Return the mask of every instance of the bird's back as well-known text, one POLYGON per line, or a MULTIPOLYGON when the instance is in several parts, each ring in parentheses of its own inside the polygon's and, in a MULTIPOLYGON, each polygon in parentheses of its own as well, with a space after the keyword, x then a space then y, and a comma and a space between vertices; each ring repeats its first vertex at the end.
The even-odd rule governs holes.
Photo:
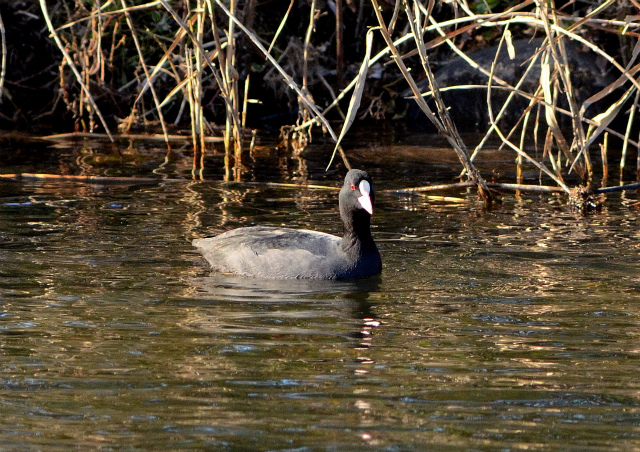
POLYGON ((249 276, 286 279, 296 278, 335 279, 344 278, 352 266, 341 246, 342 239, 336 236, 316 231, 256 226, 232 230, 215 237, 194 240, 193 245, 199 249, 215 271, 249 276))

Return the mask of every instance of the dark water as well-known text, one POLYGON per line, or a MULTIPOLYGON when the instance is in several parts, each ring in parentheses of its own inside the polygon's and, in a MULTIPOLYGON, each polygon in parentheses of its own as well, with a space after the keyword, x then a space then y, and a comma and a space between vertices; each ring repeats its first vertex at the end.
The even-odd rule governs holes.
MULTIPOLYGON (((424 197, 407 198, 380 191, 374 217, 375 230, 385 267, 381 278, 353 282, 263 281, 211 274, 189 240, 249 223, 307 227, 337 233, 336 191, 276 188, 258 184, 180 181, 143 186, 105 186, 58 182, 0 182, 0 450, 43 451, 93 450, 152 451, 170 450, 375 451, 630 451, 640 449, 639 212, 636 193, 609 196, 601 212, 584 216, 571 211, 561 198, 529 196, 520 199, 510 195, 492 209, 485 211, 472 194, 444 202, 424 197)), ((393 175, 385 178, 382 166, 372 168, 380 189, 417 185, 397 178, 404 170, 397 164, 393 175)))

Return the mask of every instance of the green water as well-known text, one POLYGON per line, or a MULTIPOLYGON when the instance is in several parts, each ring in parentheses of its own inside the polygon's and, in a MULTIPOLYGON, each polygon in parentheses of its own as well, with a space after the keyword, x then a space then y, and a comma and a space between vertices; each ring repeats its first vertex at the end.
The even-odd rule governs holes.
MULTIPOLYGON (((379 191, 373 224, 385 267, 381 278, 353 282, 265 281, 211 274, 190 240, 230 228, 253 223, 311 228, 339 234, 335 191, 276 188, 258 184, 183 181, 143 186, 105 186, 60 182, 0 182, 0 450, 30 451, 167 451, 171 450, 272 451, 628 451, 640 449, 640 318, 638 314, 640 228, 636 193, 609 196, 602 212, 584 216, 571 211, 561 198, 530 196, 520 199, 508 195, 490 211, 482 208, 473 194, 456 194, 463 202, 442 202, 421 197, 407 198, 379 191)), ((376 167, 370 168, 380 189, 410 185, 376 167)), ((319 182, 339 185, 339 173, 319 182)))

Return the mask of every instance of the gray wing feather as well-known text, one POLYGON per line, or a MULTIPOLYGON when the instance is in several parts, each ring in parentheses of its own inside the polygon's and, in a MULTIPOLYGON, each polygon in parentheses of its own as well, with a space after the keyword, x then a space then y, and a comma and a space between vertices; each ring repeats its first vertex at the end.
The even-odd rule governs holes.
POLYGON ((335 277, 335 270, 343 267, 341 261, 344 254, 341 249, 341 238, 317 231, 262 227, 252 227, 233 230, 214 237, 194 240, 193 245, 200 249, 204 256, 216 271, 252 276, 263 276, 285 278, 314 278, 331 279, 335 277))

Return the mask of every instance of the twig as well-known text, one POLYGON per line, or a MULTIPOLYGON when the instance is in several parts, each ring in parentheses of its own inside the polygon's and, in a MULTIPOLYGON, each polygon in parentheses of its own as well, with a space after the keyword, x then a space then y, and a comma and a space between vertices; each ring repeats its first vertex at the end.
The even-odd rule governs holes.
POLYGON ((595 191, 593 192, 597 194, 602 193, 606 193, 623 191, 640 189, 640 183, 633 183, 635 184, 630 184, 618 186, 602 188, 593 190, 595 191))
POLYGON ((382 192, 402 194, 407 194, 428 192, 437 191, 443 191, 474 187, 476 185, 472 182, 468 181, 466 182, 456 183, 417 187, 398 189, 394 189, 382 190, 382 192))
MULTIPOLYGON (((122 14, 124 10, 104 11, 108 6, 112 2, 107 2, 100 6, 96 11, 85 17, 80 18, 74 21, 68 23, 56 29, 56 31, 61 31, 65 29, 70 28, 80 23, 92 20, 97 16, 109 16, 118 15, 122 14)), ((161 4, 161 0, 157 0, 141 5, 136 5, 128 7, 128 10, 131 11, 151 9, 156 7, 161 4)))

